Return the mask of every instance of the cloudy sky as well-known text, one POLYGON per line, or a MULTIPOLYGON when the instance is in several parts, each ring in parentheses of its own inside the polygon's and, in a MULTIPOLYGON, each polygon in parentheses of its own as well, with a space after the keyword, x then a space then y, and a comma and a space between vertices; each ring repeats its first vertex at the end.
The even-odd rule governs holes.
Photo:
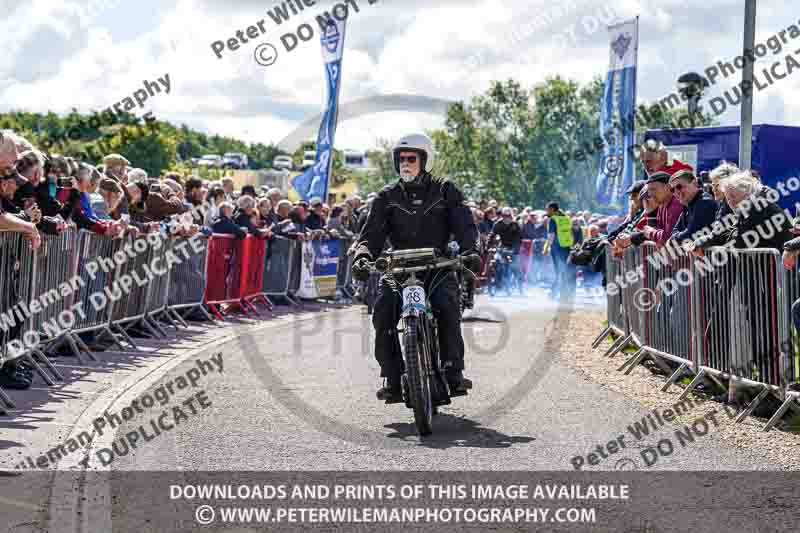
MULTIPOLYGON (((155 83, 169 74, 170 93, 157 93, 132 112, 141 114, 151 111, 159 118, 251 142, 278 143, 303 122, 321 111, 325 86, 318 36, 287 52, 280 38, 308 21, 317 29, 313 18, 336 3, 322 0, 278 26, 268 14, 285 1, 137 0, 0 0, 0 110, 56 111, 106 109, 143 87, 144 79, 155 83), (261 21, 266 33, 232 50, 225 48, 218 59, 210 44, 227 40, 261 21), (273 44, 279 53, 276 62, 267 68, 254 62, 254 48, 264 41, 273 44)), ((676 76, 691 70, 702 71, 719 60, 732 61, 741 49, 744 1, 738 0, 706 0, 700 4, 676 0, 427 0, 351 0, 344 57, 341 102, 349 105, 371 97, 370 112, 340 123, 336 143, 338 148, 369 148, 379 137, 394 138, 408 131, 441 126, 442 115, 430 102, 467 99, 485 90, 491 80, 512 77, 529 86, 557 73, 584 83, 604 71, 609 63, 607 23, 640 15, 638 101, 660 99, 674 90, 676 76), (423 96, 419 105, 407 97, 408 111, 381 111, 385 95, 423 96)), ((800 87, 800 75, 790 76, 756 95, 755 123, 800 124, 800 100, 788 97, 800 87)), ((800 11, 792 2, 759 2, 756 42, 762 41, 798 22, 800 11)), ((800 36, 776 55, 769 51, 756 65, 756 73, 780 60, 800 47, 800 36)), ((739 73, 711 87, 708 98, 720 95, 737 81, 739 73)), ((738 123, 738 108, 730 108, 719 119, 725 125, 738 123)))

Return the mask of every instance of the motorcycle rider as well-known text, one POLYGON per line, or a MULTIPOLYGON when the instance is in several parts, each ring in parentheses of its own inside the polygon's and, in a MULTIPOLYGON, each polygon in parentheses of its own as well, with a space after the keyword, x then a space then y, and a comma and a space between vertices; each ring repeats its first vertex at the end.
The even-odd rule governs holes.
MULTIPOLYGON (((477 252, 477 229, 461 192, 452 182, 435 178, 430 174, 435 158, 432 141, 425 134, 411 134, 401 138, 393 147, 393 161, 400 178, 396 183, 386 186, 374 199, 357 247, 352 268, 354 278, 364 280, 369 278, 370 263, 377 258, 389 237, 394 250, 436 248, 441 255, 445 254, 452 233, 464 258, 464 265, 474 273, 480 268, 480 258, 477 252)), ((464 361, 464 344, 460 327, 459 289, 454 271, 430 273, 424 276, 425 287, 437 322, 441 359, 447 380, 452 392, 464 394, 472 383, 463 377, 464 361), (437 283, 431 292, 431 282, 435 277, 437 283)), ((375 329, 375 356, 381 367, 381 377, 386 378, 386 383, 377 393, 377 397, 387 403, 402 402, 401 378, 403 371, 403 359, 396 327, 401 312, 401 297, 399 284, 385 276, 381 279, 373 316, 373 325, 375 329)))
MULTIPOLYGON (((519 267, 519 253, 522 237, 522 230, 520 226, 512 217, 512 209, 509 207, 504 207, 501 211, 501 219, 494 223, 492 234, 500 237, 502 250, 499 248, 495 254, 495 261, 498 266, 503 259, 502 248, 511 251, 512 259, 511 268, 520 281, 522 277, 519 267)), ((508 279, 504 279, 504 283, 508 283, 508 279)))

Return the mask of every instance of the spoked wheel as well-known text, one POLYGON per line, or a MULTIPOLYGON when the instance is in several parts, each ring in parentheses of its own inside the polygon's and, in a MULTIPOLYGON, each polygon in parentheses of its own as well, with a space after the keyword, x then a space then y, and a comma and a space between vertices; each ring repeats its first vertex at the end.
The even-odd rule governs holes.
POLYGON ((426 436, 432 434, 432 419, 434 412, 431 390, 431 375, 428 371, 430 367, 427 363, 427 346, 422 324, 419 317, 411 316, 405 318, 405 331, 403 336, 404 354, 410 401, 414 414, 416 427, 420 436, 426 436))

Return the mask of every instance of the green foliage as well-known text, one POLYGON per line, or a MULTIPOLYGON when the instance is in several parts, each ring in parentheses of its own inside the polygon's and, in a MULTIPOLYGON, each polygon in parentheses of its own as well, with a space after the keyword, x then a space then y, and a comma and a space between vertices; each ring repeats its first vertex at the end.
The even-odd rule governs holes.
POLYGON ((398 177, 393 164, 391 152, 392 143, 387 139, 380 139, 378 142, 379 149, 367 151, 366 156, 372 165, 376 170, 368 172, 357 173, 353 176, 362 195, 374 192, 378 192, 388 184, 396 181, 398 177))
MULTIPOLYGON (((602 149, 599 127, 603 82, 599 77, 584 86, 556 75, 527 91, 517 81, 493 82, 486 92, 473 98, 469 103, 459 102, 449 106, 444 128, 431 133, 440 159, 439 173, 450 178, 460 185, 467 196, 477 200, 491 198, 510 205, 541 207, 550 200, 556 200, 568 208, 599 209, 595 197, 595 180, 600 164, 602 149)), ((645 117, 637 117, 636 132, 638 140, 647 128, 673 127, 687 112, 683 109, 662 109, 645 117)), ((698 126, 709 125, 712 118, 705 116, 696 122, 698 126)))
POLYGON ((125 156, 136 166, 146 169, 150 175, 158 175, 171 170, 188 169, 191 158, 199 158, 206 154, 223 154, 227 152, 238 152, 247 154, 251 168, 270 168, 273 158, 284 153, 276 146, 259 143, 249 144, 233 138, 211 135, 193 130, 184 124, 177 126, 149 117, 142 119, 130 114, 122 113, 114 116, 100 113, 80 114, 74 111, 63 117, 51 112, 46 113, 12 112, 0 114, 0 128, 11 129, 28 139, 38 148, 48 153, 58 153, 74 157, 98 165, 106 154, 116 152, 125 156))

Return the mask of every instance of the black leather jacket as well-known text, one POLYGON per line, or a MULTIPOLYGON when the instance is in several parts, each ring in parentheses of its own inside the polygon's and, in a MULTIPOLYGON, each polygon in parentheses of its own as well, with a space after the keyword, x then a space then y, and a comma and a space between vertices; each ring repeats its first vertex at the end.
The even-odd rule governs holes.
POLYGON ((434 248, 445 254, 451 233, 459 245, 460 253, 476 252, 478 243, 478 233, 470 209, 465 206, 462 193, 452 182, 437 179, 426 173, 420 178, 420 184, 409 185, 399 181, 384 188, 373 201, 356 250, 355 261, 361 258, 376 259, 381 252, 388 237, 395 250, 422 248, 434 248))

